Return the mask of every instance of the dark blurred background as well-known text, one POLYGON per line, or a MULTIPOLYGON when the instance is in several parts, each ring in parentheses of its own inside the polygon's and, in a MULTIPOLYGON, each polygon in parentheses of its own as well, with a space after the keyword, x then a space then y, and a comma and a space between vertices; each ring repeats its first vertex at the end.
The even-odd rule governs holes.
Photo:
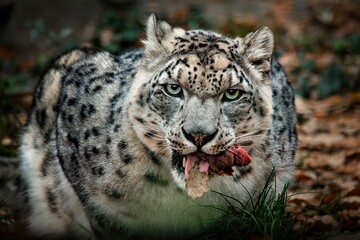
POLYGON ((139 39, 144 38, 144 24, 150 13, 156 12, 160 18, 175 26, 180 26, 186 29, 201 28, 209 29, 233 36, 242 36, 262 25, 267 25, 274 31, 276 43, 275 53, 285 68, 298 96, 309 99, 323 99, 333 95, 357 91, 360 87, 360 75, 359 71, 360 61, 360 0, 272 0, 268 1, 226 0, 184 0, 180 1, 170 0, 161 1, 157 0, 74 0, 70 1, 26 0, 1 0, 0 5, 0 141, 0 155, 4 153, 13 155, 17 145, 15 141, 19 126, 23 123, 31 102, 31 96, 37 81, 51 59, 67 50, 84 45, 105 49, 115 53, 141 46, 139 39))
MULTIPOLYGON (((202 28, 213 30, 229 36, 242 36, 262 25, 270 26, 275 35, 275 54, 284 67, 297 95, 299 113, 299 123, 303 122, 304 101, 309 101, 307 106, 324 106, 316 104, 326 99, 331 99, 330 104, 343 107, 346 98, 345 108, 359 113, 360 93, 360 0, 271 0, 267 1, 227 0, 163 0, 70 0, 55 1, 43 0, 0 0, 0 187, 8 183, 9 178, 1 178, 1 173, 7 170, 10 165, 18 166, 16 158, 21 126, 25 123, 27 114, 31 105, 33 89, 51 59, 65 51, 79 46, 91 46, 108 50, 114 53, 141 46, 139 39, 144 38, 144 24, 150 13, 156 12, 158 16, 173 25, 187 29, 202 28)), ((7 223, 15 220, 0 196, 0 226, 13 226, 7 223)), ((359 136, 360 130, 355 126, 354 132, 359 136)), ((328 103, 327 108, 334 109, 328 103)), ((6 177, 11 175, 8 171, 6 177)))
POLYGON ((83 0, 61 1, 33 0, 1 0, 0 5, 0 47, 1 89, 7 94, 20 93, 30 91, 49 60, 58 54, 71 48, 86 45, 104 48, 113 52, 140 46, 139 39, 143 37, 143 24, 150 13, 154 12, 172 24, 186 28, 207 28, 229 35, 243 35, 261 25, 269 25, 276 35, 276 52, 294 84, 298 94, 304 97, 324 98, 332 94, 352 89, 359 86, 360 18, 360 0, 273 0, 269 1, 199 0, 195 1, 155 0, 83 0))

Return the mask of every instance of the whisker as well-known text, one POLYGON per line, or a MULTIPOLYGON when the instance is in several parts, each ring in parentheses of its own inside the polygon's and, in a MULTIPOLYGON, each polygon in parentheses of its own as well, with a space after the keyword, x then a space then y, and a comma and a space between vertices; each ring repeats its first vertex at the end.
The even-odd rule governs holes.
POLYGON ((242 137, 244 136, 239 136, 234 139, 238 140, 248 140, 253 139, 259 137, 258 135, 253 135, 255 136, 248 136, 242 137))
POLYGON ((247 133, 237 137, 237 138, 242 137, 244 138, 249 136, 260 135, 262 134, 270 128, 261 128, 263 129, 259 129, 249 133, 247 133))
POLYGON ((261 137, 263 133, 269 129, 267 128, 261 128, 263 129, 259 129, 252 132, 241 135, 235 137, 235 144, 238 144, 242 146, 249 146, 253 144, 254 142, 255 141, 261 137))
MULTIPOLYGON (((160 132, 156 129, 152 128, 146 124, 143 125, 148 128, 148 129, 153 132, 151 132, 151 138, 157 140, 164 141, 165 139, 164 135, 159 135, 158 132, 160 132)), ((141 132, 145 134, 148 133, 148 130, 146 129, 138 128, 138 130, 143 131, 141 132)))
POLYGON ((236 144, 243 146, 249 146, 253 144, 255 142, 250 140, 246 140, 244 141, 236 142, 236 144))
POLYGON ((159 147, 160 151, 157 152, 156 155, 168 157, 171 157, 171 150, 165 139, 165 135, 163 134, 160 135, 159 133, 162 133, 160 129, 155 128, 151 126, 147 123, 144 123, 145 128, 138 128, 142 133, 147 134, 150 130, 151 132, 151 136, 149 136, 151 139, 159 141, 160 143, 159 147))

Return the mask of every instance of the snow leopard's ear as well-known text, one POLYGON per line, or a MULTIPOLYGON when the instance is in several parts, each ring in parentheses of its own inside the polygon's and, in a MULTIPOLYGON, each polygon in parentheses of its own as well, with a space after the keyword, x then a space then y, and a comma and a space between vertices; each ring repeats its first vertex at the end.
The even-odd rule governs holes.
POLYGON ((249 33, 243 40, 242 49, 243 54, 247 59, 251 65, 261 72, 266 73, 270 71, 271 58, 273 51, 274 43, 274 39, 272 31, 267 27, 261 27, 254 32, 249 33))
POLYGON ((173 29, 168 23, 164 21, 160 21, 157 17, 156 14, 151 14, 149 18, 148 17, 146 32, 146 38, 143 42, 145 47, 145 55, 149 56, 153 56, 155 57, 163 52, 168 50, 169 46, 170 37, 173 35, 173 29))

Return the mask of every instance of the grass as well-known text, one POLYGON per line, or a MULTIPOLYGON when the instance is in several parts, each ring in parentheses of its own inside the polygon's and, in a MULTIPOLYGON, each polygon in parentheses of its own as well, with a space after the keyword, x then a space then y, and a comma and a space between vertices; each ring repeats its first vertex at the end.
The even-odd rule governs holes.
POLYGON ((270 185, 271 180, 274 176, 274 171, 273 171, 262 190, 257 194, 258 198, 254 198, 252 194, 248 192, 250 199, 244 203, 230 196, 214 191, 213 192, 221 196, 227 203, 225 207, 221 207, 212 205, 203 205, 203 207, 222 213, 222 217, 215 219, 211 230, 196 237, 198 239, 269 239, 274 239, 278 240, 285 239, 295 239, 296 235, 294 231, 294 216, 289 213, 285 210, 288 197, 287 192, 290 183, 286 183, 280 194, 276 195, 274 187, 270 185))
MULTIPOLYGON (((223 198, 226 204, 220 206, 216 205, 196 205, 193 207, 201 207, 207 210, 219 212, 221 217, 210 220, 207 225, 209 227, 202 231, 181 239, 211 240, 220 239, 225 240, 238 239, 261 240, 259 239, 274 240, 285 240, 298 239, 298 236, 294 229, 295 219, 295 215, 286 211, 286 207, 288 196, 287 192, 290 182, 286 183, 280 194, 275 193, 276 187, 270 184, 275 176, 274 169, 268 178, 265 187, 255 194, 251 194, 248 190, 249 201, 243 202, 235 198, 216 191, 211 191, 223 198)), ((137 235, 125 229, 113 229, 109 221, 105 226, 107 235, 112 237, 107 239, 118 239, 118 234, 122 235, 125 239, 138 239, 137 235)), ((173 239, 179 239, 175 235, 173 239)))

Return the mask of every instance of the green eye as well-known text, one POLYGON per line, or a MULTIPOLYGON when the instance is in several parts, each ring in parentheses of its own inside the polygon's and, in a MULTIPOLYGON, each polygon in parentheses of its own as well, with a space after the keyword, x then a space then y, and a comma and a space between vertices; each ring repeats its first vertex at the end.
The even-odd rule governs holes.
POLYGON ((180 97, 182 94, 182 89, 179 85, 175 84, 166 84, 164 87, 164 91, 170 96, 176 97, 180 97))
POLYGON ((224 97, 224 101, 234 101, 238 100, 241 96, 241 91, 238 89, 230 89, 226 91, 224 97))

